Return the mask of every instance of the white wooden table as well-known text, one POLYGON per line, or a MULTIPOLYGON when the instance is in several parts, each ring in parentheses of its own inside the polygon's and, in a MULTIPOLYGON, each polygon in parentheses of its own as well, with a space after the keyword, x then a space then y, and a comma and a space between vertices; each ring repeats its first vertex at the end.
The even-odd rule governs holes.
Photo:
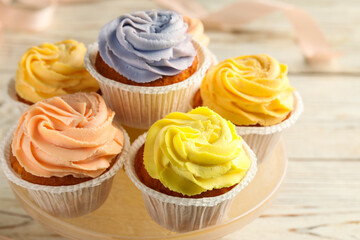
MULTIPOLYGON (((306 64, 295 41, 294 33, 289 23, 281 13, 272 14, 245 27, 238 32, 228 33, 213 31, 206 31, 211 39, 210 48, 221 60, 238 55, 258 53, 266 53, 289 65, 289 75, 292 85, 298 89, 304 100, 305 110, 297 124, 286 133, 284 139, 289 157, 288 174, 277 198, 273 203, 259 218, 244 228, 224 238, 228 240, 239 239, 265 239, 269 240, 290 239, 328 240, 360 239, 360 68, 360 1, 356 0, 339 1, 333 0, 304 1, 299 0, 285 1, 297 5, 311 13, 318 22, 333 49, 343 52, 343 56, 332 66, 310 66, 306 64)), ((6 30, 3 35, 0 51, 0 87, 4 88, 7 81, 14 76, 20 56, 29 47, 46 41, 54 42, 67 38, 72 38, 88 43, 96 41, 99 29, 105 23, 123 13, 155 8, 156 4, 148 0, 126 0, 122 1, 108 0, 74 4, 60 5, 50 29, 39 33, 30 33, 6 30)), ((0 172, 0 234, 17 240, 23 239, 30 240, 59 240, 64 238, 45 229, 27 215, 16 200, 10 189, 4 176, 0 172)), ((17 120, 18 114, 3 102, 0 94, 0 135, 3 136, 9 126, 17 120)), ((207 1, 203 0, 199 3, 208 5, 211 10, 233 1, 207 1)))

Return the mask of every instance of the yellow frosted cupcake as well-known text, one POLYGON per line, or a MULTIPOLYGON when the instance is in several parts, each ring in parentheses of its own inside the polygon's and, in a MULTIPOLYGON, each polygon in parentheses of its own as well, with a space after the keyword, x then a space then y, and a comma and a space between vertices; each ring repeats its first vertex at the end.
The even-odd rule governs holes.
POLYGON ((140 136, 131 147, 129 160, 126 164, 126 171, 128 175, 138 188, 142 191, 146 207, 150 215, 157 223, 170 230, 179 232, 194 230, 218 223, 226 213, 233 199, 254 177, 256 170, 256 159, 252 152, 237 134, 234 125, 213 111, 205 107, 200 107, 187 113, 174 112, 159 120, 152 125, 147 134, 140 136), (183 211, 189 213, 184 216, 183 211))
POLYGON ((84 44, 70 39, 51 44, 52 43, 44 43, 38 46, 34 46, 30 48, 23 54, 19 62, 15 80, 15 84, 10 82, 9 88, 12 87, 7 91, 14 91, 13 96, 9 94, 14 100, 30 105, 44 99, 57 96, 79 92, 95 92, 99 90, 99 86, 97 82, 87 71, 84 66, 84 57, 87 50, 84 44))
POLYGON ((223 117, 236 125, 238 133, 241 135, 257 154, 259 161, 263 160, 271 151, 278 141, 280 136, 280 132, 294 123, 302 111, 302 105, 300 97, 290 83, 287 75, 288 69, 286 65, 279 63, 276 59, 264 54, 243 56, 225 60, 214 66, 209 70, 202 82, 199 93, 195 96, 194 101, 195 106, 201 105, 206 106, 218 113, 223 117))

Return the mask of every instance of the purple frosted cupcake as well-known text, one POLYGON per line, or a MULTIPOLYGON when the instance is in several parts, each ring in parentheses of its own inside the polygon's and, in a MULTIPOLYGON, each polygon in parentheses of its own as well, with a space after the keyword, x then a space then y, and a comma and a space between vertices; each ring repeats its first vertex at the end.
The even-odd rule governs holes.
POLYGON ((123 116, 119 120, 126 125, 137 128, 147 128, 155 121, 174 111, 186 111, 196 88, 200 83, 211 62, 207 56, 209 52, 204 49, 187 34, 187 25, 183 20, 182 16, 172 11, 155 10, 137 12, 121 16, 105 25, 100 31, 98 44, 94 44, 89 47, 87 58, 85 58, 86 66, 92 75, 98 80, 105 99, 112 109, 116 111, 118 116, 123 116))

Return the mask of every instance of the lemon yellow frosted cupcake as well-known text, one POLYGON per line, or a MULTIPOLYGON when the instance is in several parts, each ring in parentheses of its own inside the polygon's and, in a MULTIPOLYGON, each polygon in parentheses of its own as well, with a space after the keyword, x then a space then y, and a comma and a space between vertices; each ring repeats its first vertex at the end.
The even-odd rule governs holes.
POLYGON ((197 229, 218 223, 227 212, 232 200, 254 177, 256 170, 256 158, 250 149, 237 133, 233 124, 206 107, 201 107, 186 113, 173 112, 152 125, 147 134, 140 136, 131 147, 129 160, 126 164, 126 171, 129 177, 142 192, 146 207, 151 217, 158 223, 169 230, 181 232, 197 229))

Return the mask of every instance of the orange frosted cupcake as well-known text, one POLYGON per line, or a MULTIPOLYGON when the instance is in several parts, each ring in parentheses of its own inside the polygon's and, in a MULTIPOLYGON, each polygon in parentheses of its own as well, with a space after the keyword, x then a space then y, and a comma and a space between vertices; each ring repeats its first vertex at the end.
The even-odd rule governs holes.
MULTIPOLYGON (((208 46, 210 42, 210 38, 204 33, 204 26, 200 19, 194 18, 187 16, 185 16, 183 15, 184 22, 186 22, 188 26, 188 28, 187 33, 191 35, 193 39, 200 43, 201 44, 205 47, 207 47, 208 46)), ((218 63, 217 57, 210 51, 209 52, 209 58, 210 56, 212 62, 211 66, 212 66, 218 63)))
POLYGON ((287 75, 288 69, 286 65, 280 63, 270 56, 263 54, 258 55, 242 56, 225 60, 210 69, 203 80, 199 91, 194 98, 193 106, 206 106, 213 110, 236 125, 238 133, 244 138, 257 155, 260 162, 266 158, 274 148, 280 137, 280 133, 285 129, 295 123, 302 110, 302 102, 300 96, 290 84, 287 75))
POLYGON ((8 87, 8 92, 13 102, 19 102, 19 107, 23 104, 22 112, 30 105, 46 98, 79 92, 95 92, 99 90, 99 86, 96 80, 89 74, 85 68, 83 60, 86 52, 85 44, 69 39, 52 44, 50 43, 44 43, 38 46, 34 46, 30 48, 23 54, 19 62, 14 84, 12 79, 8 87))
POLYGON ((109 109, 100 95, 93 93, 77 93, 43 100, 31 106, 20 118, 13 136, 9 136, 4 147, 9 152, 3 157, 2 162, 5 172, 10 181, 28 190, 30 194, 41 208, 56 216, 72 217, 83 215, 98 208, 105 200, 109 192, 113 176, 121 166, 126 153, 124 149, 129 147, 129 142, 126 132, 113 124, 114 112, 109 109))
POLYGON ((189 17, 190 16, 184 16, 183 14, 184 23, 185 21, 188 25, 188 29, 187 31, 193 38, 194 39, 205 46, 205 47, 208 46, 208 45, 210 41, 209 37, 204 33, 204 26, 202 22, 198 19, 189 17))

